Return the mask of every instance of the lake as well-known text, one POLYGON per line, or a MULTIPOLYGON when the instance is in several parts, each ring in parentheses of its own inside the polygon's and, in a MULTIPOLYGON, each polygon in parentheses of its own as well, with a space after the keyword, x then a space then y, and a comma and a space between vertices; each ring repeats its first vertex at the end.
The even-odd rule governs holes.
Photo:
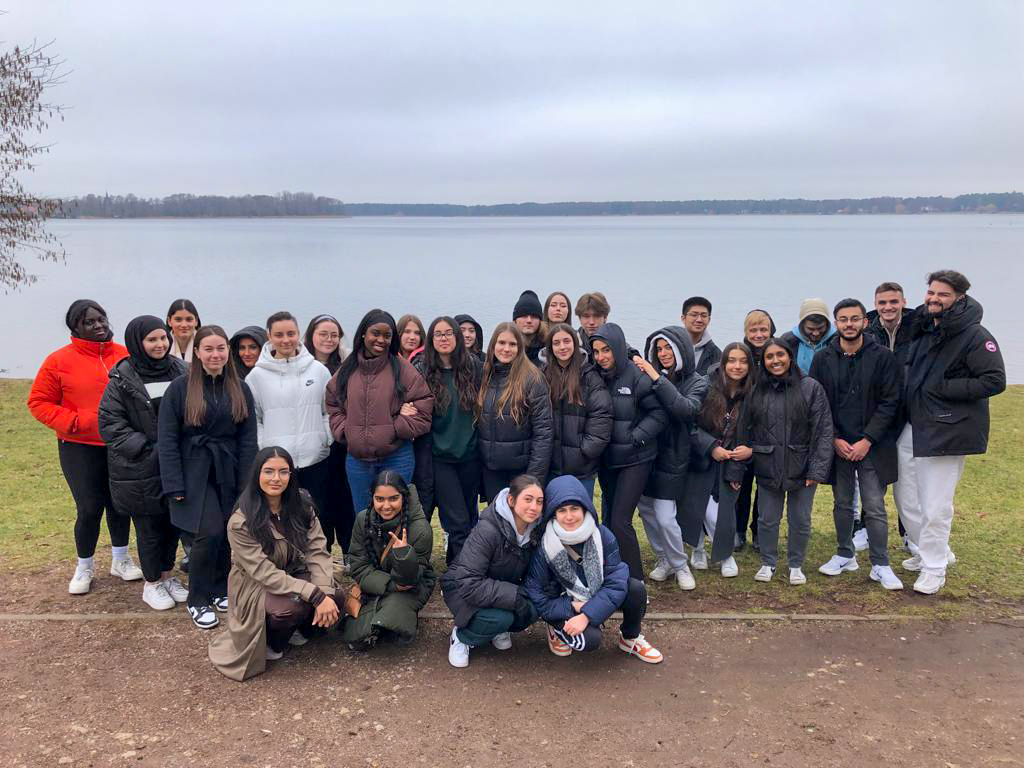
POLYGON ((195 301, 204 323, 223 325, 229 334, 246 324, 262 324, 271 312, 287 308, 304 324, 314 313, 334 313, 345 327, 347 343, 365 310, 380 306, 397 316, 412 311, 427 323, 438 314, 472 313, 488 333, 495 323, 509 318, 520 291, 530 287, 543 299, 553 290, 565 291, 574 300, 584 291, 603 290, 612 305, 611 319, 623 327, 630 343, 640 347, 649 332, 679 321, 681 303, 688 295, 705 295, 715 304, 710 332, 719 345, 742 338, 742 316, 754 306, 769 310, 782 332, 794 326, 801 299, 821 296, 829 305, 849 295, 871 306, 874 287, 883 280, 902 283, 912 306, 922 301, 926 273, 939 268, 960 269, 972 282, 971 294, 985 306, 984 324, 1001 343, 1010 383, 1024 383, 1024 340, 1017 334, 1010 305, 1024 275, 1024 215, 926 215, 922 216, 773 216, 502 218, 386 218, 142 220, 69 220, 50 223, 67 250, 67 264, 30 264, 40 281, 0 300, 0 316, 6 329, 20 329, 4 343, 3 376, 31 378, 47 353, 68 341, 63 316, 72 299, 93 297, 107 309, 118 340, 128 320, 141 313, 163 316, 172 299, 186 297, 195 301))

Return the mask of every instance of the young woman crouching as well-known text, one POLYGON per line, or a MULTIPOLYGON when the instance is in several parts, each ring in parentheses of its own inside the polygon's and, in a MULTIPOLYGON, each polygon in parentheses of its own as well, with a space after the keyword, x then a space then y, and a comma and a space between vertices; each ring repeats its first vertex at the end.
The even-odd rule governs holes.
POLYGON ((575 476, 561 476, 551 481, 545 490, 545 515, 541 543, 531 562, 525 585, 529 597, 548 626, 548 641, 551 652, 559 656, 568 656, 574 651, 593 651, 600 645, 602 634, 601 626, 615 610, 621 610, 623 615, 618 645, 619 649, 648 663, 660 663, 664 656, 641 635, 641 622, 646 610, 646 590, 642 581, 630 577, 628 566, 620 559, 618 545, 610 530, 599 524, 590 496, 575 476))

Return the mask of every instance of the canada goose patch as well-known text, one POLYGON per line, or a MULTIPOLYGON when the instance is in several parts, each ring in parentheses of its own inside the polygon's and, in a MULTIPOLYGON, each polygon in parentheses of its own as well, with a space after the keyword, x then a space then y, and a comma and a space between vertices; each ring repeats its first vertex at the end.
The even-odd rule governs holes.
POLYGON ((985 349, 991 353, 995 353, 997 350, 997 346, 994 341, 990 340, 985 342, 985 349))

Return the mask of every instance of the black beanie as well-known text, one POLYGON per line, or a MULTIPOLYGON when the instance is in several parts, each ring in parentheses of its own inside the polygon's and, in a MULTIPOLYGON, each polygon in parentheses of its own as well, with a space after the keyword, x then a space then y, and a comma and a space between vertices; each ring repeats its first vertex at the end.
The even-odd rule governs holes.
POLYGON ((536 293, 531 290, 526 290, 521 295, 515 305, 513 312, 513 321, 519 317, 528 316, 535 316, 539 318, 543 317, 543 311, 541 303, 536 293))
POLYGON ((95 309, 106 317, 107 313, 98 303, 90 299, 78 299, 72 303, 67 311, 65 319, 66 325, 74 335, 77 331, 77 327, 82 318, 89 309, 95 309))

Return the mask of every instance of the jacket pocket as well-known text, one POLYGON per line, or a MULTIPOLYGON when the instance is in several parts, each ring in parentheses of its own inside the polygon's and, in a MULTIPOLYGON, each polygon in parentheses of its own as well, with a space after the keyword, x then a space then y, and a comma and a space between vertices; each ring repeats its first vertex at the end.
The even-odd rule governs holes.
POLYGON ((776 474, 773 470, 775 446, 769 445, 752 445, 752 464, 755 475, 763 477, 772 477, 776 474))
POLYGON ((787 451, 785 473, 787 480, 800 480, 806 477, 808 468, 809 446, 805 445, 787 445, 787 451))

